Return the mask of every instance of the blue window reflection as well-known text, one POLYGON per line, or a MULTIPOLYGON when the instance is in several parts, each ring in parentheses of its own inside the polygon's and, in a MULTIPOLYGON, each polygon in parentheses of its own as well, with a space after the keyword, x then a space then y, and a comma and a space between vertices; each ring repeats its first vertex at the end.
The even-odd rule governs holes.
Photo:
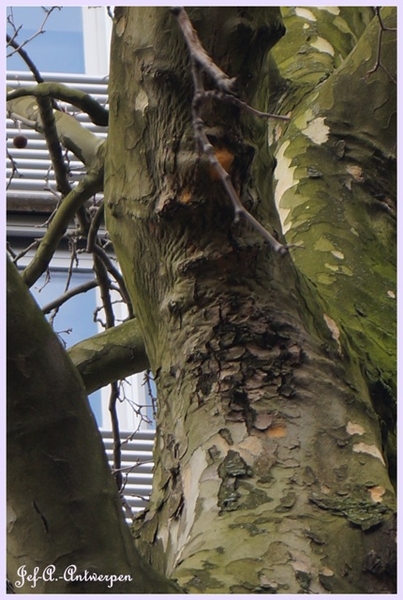
MULTIPOLYGON (((75 73, 85 73, 83 30, 82 7, 77 7, 54 7, 44 26, 44 31, 29 42, 24 48, 38 69, 42 72, 75 73)), ((20 28, 16 40, 21 43, 33 36, 41 27, 46 15, 44 8, 47 10, 51 7, 14 7, 7 7, 7 34, 12 37, 16 29, 20 28), (11 26, 10 20, 15 26, 11 26)), ((27 71, 28 67, 18 54, 14 53, 10 56, 12 49, 7 47, 7 70, 27 71)))

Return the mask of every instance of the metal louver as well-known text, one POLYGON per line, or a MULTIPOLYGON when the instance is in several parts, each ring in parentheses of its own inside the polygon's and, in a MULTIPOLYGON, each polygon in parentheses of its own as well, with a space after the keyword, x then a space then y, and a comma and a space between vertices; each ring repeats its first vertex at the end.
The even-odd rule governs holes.
MULTIPOLYGON (((151 493, 152 485, 152 479, 153 457, 152 452, 155 434, 155 431, 142 431, 140 430, 133 435, 132 432, 121 432, 121 438, 122 442, 121 451, 122 472, 124 485, 123 491, 125 515, 127 519, 144 508, 147 500, 151 493)), ((113 441, 111 431, 101 431, 109 463, 112 467, 113 441)))

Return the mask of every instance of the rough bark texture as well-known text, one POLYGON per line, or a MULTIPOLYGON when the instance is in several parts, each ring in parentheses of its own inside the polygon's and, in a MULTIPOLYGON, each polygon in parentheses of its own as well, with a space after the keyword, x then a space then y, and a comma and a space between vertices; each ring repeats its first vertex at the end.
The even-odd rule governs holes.
MULTIPOLYGON (((230 201, 204 159, 196 156, 190 118, 191 89, 188 53, 173 17, 167 8, 118 9, 114 31, 110 85, 110 126, 105 180, 107 223, 143 335, 148 356, 157 382, 159 402, 154 485, 150 506, 137 526, 138 546, 156 568, 177 580, 189 592, 218 593, 385 592, 394 590, 393 514, 395 499, 382 450, 380 427, 357 359, 344 353, 349 341, 342 331, 338 336, 326 320, 325 307, 295 269, 291 258, 274 255, 257 234, 241 224, 233 225, 230 201)), ((208 8, 188 11, 205 47, 230 77, 238 76, 243 98, 258 109, 264 110, 269 88, 267 51, 284 32, 279 13, 275 8, 208 8)), ((219 156, 230 156, 230 174, 243 202, 272 233, 280 231, 271 188, 274 163, 268 151, 266 124, 240 114, 238 109, 213 102, 205 110, 206 129, 219 156)))
POLYGON ((15 267, 8 262, 8 285, 7 292, 8 314, 7 325, 8 333, 7 374, 8 378, 7 423, 8 575, 18 593, 136 593, 171 593, 177 589, 153 571, 134 548, 128 527, 124 521, 120 499, 108 465, 101 438, 87 400, 83 384, 62 346, 29 293, 15 267), (115 581, 111 587, 110 581, 78 581, 86 573, 107 576, 126 576, 126 580, 115 581), (70 564, 77 568, 72 578, 63 574, 70 564), (24 570, 27 575, 38 575, 35 581, 23 577, 24 570))

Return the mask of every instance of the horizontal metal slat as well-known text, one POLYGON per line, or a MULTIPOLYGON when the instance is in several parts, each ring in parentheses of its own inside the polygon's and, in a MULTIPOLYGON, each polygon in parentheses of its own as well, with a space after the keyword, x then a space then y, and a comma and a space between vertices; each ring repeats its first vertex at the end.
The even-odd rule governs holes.
MULTIPOLYGON (((152 490, 153 468, 153 450, 155 431, 151 430, 144 431, 139 431, 134 434, 131 432, 123 431, 120 436, 122 441, 121 452, 121 470, 124 484, 123 489, 124 500, 130 508, 133 514, 145 508, 147 500, 150 495, 152 490)), ((101 430, 103 440, 108 460, 113 469, 113 447, 114 443, 111 431, 107 430, 101 430)))

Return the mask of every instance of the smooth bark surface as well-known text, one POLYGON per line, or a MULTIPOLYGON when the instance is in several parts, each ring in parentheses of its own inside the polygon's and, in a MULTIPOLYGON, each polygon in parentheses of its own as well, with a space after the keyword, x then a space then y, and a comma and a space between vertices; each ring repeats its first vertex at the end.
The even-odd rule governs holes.
POLYGON ((18 593, 130 593, 169 593, 177 589, 158 575, 143 560, 133 545, 128 527, 124 520, 119 495, 108 465, 100 434, 88 404, 83 384, 62 346, 29 293, 15 267, 8 262, 7 315, 8 341, 7 367, 8 385, 7 412, 8 575, 18 593), (79 580, 86 573, 107 577, 103 581, 79 580), (126 580, 116 581, 111 586, 107 576, 126 576, 126 580), (33 575, 36 569, 42 580, 30 581, 23 574, 33 575), (54 576, 46 578, 45 568, 55 568, 54 576), (72 564, 71 577, 66 569, 72 564))
MULTIPOLYGON (((242 224, 234 225, 232 204, 203 157, 196 155, 190 117, 191 88, 188 52, 168 8, 130 8, 117 11, 112 51, 109 148, 106 165, 107 224, 125 277, 158 388, 158 418, 153 492, 150 505, 137 527, 138 546, 156 568, 173 577, 189 592, 370 593, 394 590, 393 526, 394 496, 382 450, 381 430, 357 359, 344 353, 348 341, 342 331, 332 328, 332 316, 295 269, 290 257, 281 258, 264 245, 258 234, 242 224)), ((204 46, 229 77, 237 76, 244 100, 264 111, 269 88, 267 51, 284 32, 278 9, 212 8, 188 10, 204 46)), ((268 152, 266 124, 240 114, 237 108, 213 101, 204 111, 207 132, 219 157, 233 157, 225 162, 242 200, 269 231, 280 234, 271 187, 274 163, 268 152)))
POLYGON ((135 373, 139 373, 149 368, 149 361, 145 352, 143 340, 136 320, 130 320, 76 344, 67 350, 70 358, 78 370, 83 380, 87 395, 115 380, 122 379, 135 373))

